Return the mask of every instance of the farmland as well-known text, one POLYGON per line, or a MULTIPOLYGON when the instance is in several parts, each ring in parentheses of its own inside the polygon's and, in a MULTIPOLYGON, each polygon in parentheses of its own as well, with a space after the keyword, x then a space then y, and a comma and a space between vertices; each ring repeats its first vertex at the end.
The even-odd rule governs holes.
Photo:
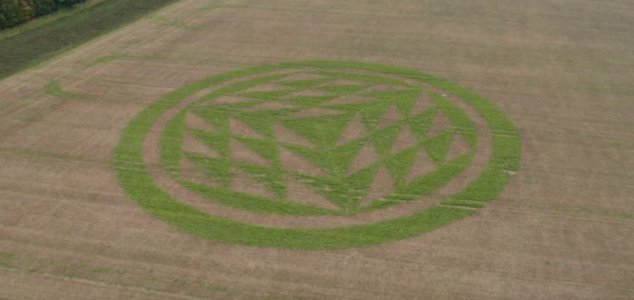
MULTIPOLYGON (((625 1, 400 1, 180 0, 154 11, 142 6, 124 16, 116 13, 118 0, 105 0, 102 14, 88 6, 47 28, 62 35, 74 22, 91 22, 103 26, 67 45, 60 39, 46 40, 46 31, 28 30, 0 39, 0 53, 17 53, 37 38, 36 55, 17 63, 2 56, 0 87, 0 298, 71 299, 343 298, 626 299, 633 297, 634 261, 634 85, 634 5, 625 1), (83 19, 87 16, 117 16, 83 19)), ((156 0, 156 8, 171 1, 156 0)))

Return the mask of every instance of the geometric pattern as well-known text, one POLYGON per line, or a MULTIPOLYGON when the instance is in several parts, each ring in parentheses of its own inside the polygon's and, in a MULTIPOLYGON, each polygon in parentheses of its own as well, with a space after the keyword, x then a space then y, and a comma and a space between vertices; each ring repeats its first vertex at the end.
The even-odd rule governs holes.
POLYGON ((414 237, 466 218, 498 196, 520 168, 521 138, 514 124, 496 105, 469 89, 426 73, 390 66, 353 62, 310 61, 282 63, 253 67, 212 76, 173 91, 150 105, 131 120, 123 130, 112 160, 118 180, 125 193, 149 214, 181 230, 205 239, 241 245, 295 249, 338 249, 379 244, 414 237), (199 201, 205 199, 227 207, 219 211, 199 201), (373 213, 398 203, 405 203, 397 208, 373 213), (146 145, 158 146, 158 157, 153 149, 146 145), (472 161, 479 161, 467 170, 472 161), (477 117, 478 127, 471 116, 477 117))
POLYGON ((175 149, 197 169, 180 170, 182 179, 187 179, 186 172, 204 173, 214 185, 208 188, 258 197, 341 211, 350 214, 405 193, 412 194, 412 186, 423 178, 455 160, 473 153, 474 140, 469 141, 460 127, 453 123, 438 102, 442 97, 431 92, 396 81, 387 83, 374 77, 305 72, 284 76, 274 76, 235 88, 226 93, 191 105, 184 116, 181 149, 175 149))

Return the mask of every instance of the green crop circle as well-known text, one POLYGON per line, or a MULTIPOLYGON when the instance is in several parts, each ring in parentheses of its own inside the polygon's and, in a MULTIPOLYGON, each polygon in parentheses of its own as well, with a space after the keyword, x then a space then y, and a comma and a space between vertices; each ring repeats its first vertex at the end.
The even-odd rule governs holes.
MULTIPOLYGON (((520 140, 516 128, 500 110, 486 100, 468 89, 423 73, 389 66, 360 63, 320 61, 309 61, 260 66, 231 72, 205 79, 172 92, 139 113, 124 130, 114 154, 114 162, 119 181, 126 193, 149 213, 185 231, 207 239, 252 246, 303 249, 333 249, 378 244, 415 236, 451 223, 472 214, 475 210, 494 198, 504 189, 512 174, 519 169, 520 151, 520 140), (336 228, 305 229, 268 227, 240 222, 230 219, 207 214, 172 197, 155 184, 143 160, 143 143, 151 128, 164 114, 187 98, 204 89, 225 84, 215 91, 202 97, 198 103, 187 106, 187 110, 197 109, 212 114, 211 120, 223 119, 225 115, 218 115, 224 106, 200 109, 200 101, 212 101, 230 91, 236 93, 259 82, 232 84, 232 80, 248 76, 274 74, 265 78, 277 78, 274 72, 310 68, 333 74, 346 70, 357 70, 361 72, 372 72, 383 76, 363 78, 371 86, 375 77, 386 83, 395 76, 426 84, 458 98, 471 107, 485 120, 491 132, 491 152, 488 165, 467 187, 445 199, 440 203, 411 215, 386 220, 375 223, 336 228)), ((345 208, 344 212, 316 208, 311 206, 293 205, 286 201, 261 201, 257 206, 251 205, 259 200, 241 194, 223 193, 229 189, 208 190, 199 186, 197 192, 219 198, 223 204, 260 213, 276 213, 296 215, 345 215, 389 206, 393 202, 385 201, 373 206, 360 207, 357 200, 345 202, 348 198, 353 199, 354 194, 345 190, 340 193, 346 197, 331 197, 333 202, 345 208)), ((178 113, 166 126, 161 142, 161 160, 178 180, 179 176, 177 162, 186 154, 179 148, 183 130, 182 126, 184 113, 178 113)), ((467 153, 458 164, 445 163, 448 174, 458 174, 473 156, 467 153)), ((476 142, 475 131, 468 122, 462 122, 464 134, 473 146, 476 142)), ((435 179, 443 176, 437 174, 415 184, 438 187, 447 182, 435 179)), ((317 144, 324 142, 323 147, 334 147, 328 136, 309 137, 317 144)), ((403 185, 403 189, 418 197, 427 193, 427 189, 416 190, 414 186, 403 185)), ((332 89, 337 93, 345 94, 354 92, 351 87, 332 89)), ((266 100, 271 94, 262 93, 252 98, 266 100)), ((196 185, 181 179, 179 182, 195 190, 196 185)), ((272 168, 272 177, 285 170, 272 168)), ((277 189, 282 198, 286 192, 283 186, 277 189)), ((332 170, 326 169, 334 174, 340 173, 335 164, 332 170)), ((358 108, 350 108, 351 116, 358 113, 358 108)), ((291 120, 288 127, 302 125, 291 120)), ((214 168, 224 168, 223 164, 214 164, 214 168)), ((319 99, 310 97, 312 102, 317 103, 319 99)), ((256 120, 265 120, 267 116, 263 115, 256 120)), ((292 109, 283 113, 298 113, 292 109)), ((261 144, 266 145, 267 140, 263 137, 261 144)), ((233 110, 246 110, 234 106, 233 110)), ((422 142, 420 148, 428 147, 422 142)), ((385 160, 392 159, 386 154, 385 160)), ((271 161, 279 161, 274 156, 271 161)))

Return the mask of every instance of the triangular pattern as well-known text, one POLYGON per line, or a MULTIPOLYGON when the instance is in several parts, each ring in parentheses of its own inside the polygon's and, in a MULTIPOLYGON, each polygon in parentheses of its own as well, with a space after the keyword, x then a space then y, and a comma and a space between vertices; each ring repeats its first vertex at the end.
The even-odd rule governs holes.
POLYGON ((390 105, 384 101, 377 101, 371 102, 363 105, 362 109, 359 113, 363 122, 369 129, 374 128, 381 119, 385 114, 390 105))
POLYGON ((391 150, 391 154, 413 147, 417 144, 417 140, 409 125, 404 125, 401 129, 395 140, 391 150))
POLYGON ((292 176, 287 176, 285 180, 287 193, 287 198, 292 201, 307 205, 315 206, 328 209, 339 209, 339 207, 335 205, 324 197, 324 196, 316 192, 314 188, 308 184, 304 183, 297 179, 292 176))
POLYGON ((310 147, 314 146, 312 143, 303 137, 291 131, 280 125, 275 125, 273 129, 277 140, 284 143, 299 145, 310 147))
POLYGON ((403 115, 409 115, 412 108, 417 100, 420 96, 422 90, 416 89, 409 89, 407 90, 394 91, 386 92, 377 92, 373 93, 373 96, 396 106, 399 112, 403 115))
MULTIPOLYGON (((272 136, 272 124, 274 121, 276 112, 266 111, 245 111, 233 116, 238 120, 261 136, 272 136)), ((255 135, 252 136, 255 137, 255 135)))
POLYGON ((435 170, 436 166, 432 160, 428 155, 426 151, 420 150, 417 155, 412 165, 411 166, 407 176, 405 178, 408 183, 435 170))
POLYGON ((427 94, 416 88, 389 81, 369 87, 374 81, 362 76, 340 77, 330 75, 296 74, 233 94, 242 96, 225 96, 217 98, 225 105, 211 107, 197 106, 185 116, 184 121, 187 128, 183 137, 183 151, 182 168, 187 168, 190 181, 216 187, 222 187, 254 195, 279 198, 311 206, 332 209, 353 209, 354 205, 366 206, 395 192, 396 187, 409 191, 418 180, 434 171, 446 161, 454 159, 472 150, 465 136, 454 134, 454 126, 427 94), (203 183, 206 177, 210 183, 203 183))
POLYGON ((188 133, 186 133, 183 138, 182 148, 184 152, 190 153, 207 157, 215 158, 219 158, 220 154, 212 149, 207 145, 197 138, 188 133))
POLYGON ((217 129, 220 131, 224 131, 227 127, 229 117, 229 113, 225 107, 213 107, 199 106, 195 106, 191 109, 194 114, 198 116, 206 122, 213 125, 217 129))
POLYGON ((435 106, 434 105, 434 104, 426 93, 422 93, 421 95, 414 105, 411 112, 411 115, 417 115, 435 106))
POLYGON ((410 124, 412 130, 420 142, 426 138, 428 129, 432 125, 430 125, 435 117, 437 110, 433 108, 413 116, 408 119, 408 123, 410 124))
POLYGON ((448 118, 440 111, 438 111, 427 132, 427 137, 433 137, 446 131, 452 129, 452 125, 448 118))
MULTIPOLYGON (((355 141, 332 148, 326 153, 331 161, 336 162, 332 167, 334 172, 338 174, 342 174, 347 173, 353 161, 357 157, 361 150, 365 146, 366 140, 360 139, 355 141)), ((322 155, 324 153, 319 153, 322 155)))
POLYGON ((381 129, 375 132, 371 138, 374 143, 376 149, 380 155, 387 155, 392 148, 396 139, 397 135, 401 132, 401 126, 396 125, 392 125, 381 129))
POLYGON ((264 197, 274 197, 275 195, 266 185, 262 183, 257 180, 251 175, 243 171, 238 168, 234 167, 231 171, 232 177, 232 189, 236 191, 251 195, 254 195, 264 197))
POLYGON ((451 143, 445 159, 446 161, 450 161, 464 154, 468 153, 471 149, 470 145, 462 134, 455 134, 451 143))
POLYGON ((229 143, 230 138, 228 136, 221 133, 215 133, 207 131, 203 131, 192 129, 188 130, 188 134, 191 134, 195 138, 196 138, 207 146, 212 150, 218 153, 222 156, 227 156, 230 150, 229 143))
POLYGON ((440 134, 428 140, 425 145, 428 153, 435 162, 440 163, 444 161, 448 150, 449 149, 449 145, 452 139, 453 133, 449 131, 440 134))
POLYGON ((233 117, 229 119, 229 128, 230 132, 234 135, 238 135, 243 136, 255 138, 263 138, 262 136, 250 127, 241 121, 233 117))
POLYGON ((334 145, 342 133, 349 120, 349 116, 342 114, 335 115, 301 118, 297 118, 282 120, 282 125, 288 129, 304 137, 311 142, 317 145, 325 146, 334 145))
POLYGON ((350 168, 351 174, 365 168, 375 163, 379 158, 379 156, 371 142, 367 142, 363 147, 355 158, 351 164, 350 168))
POLYGON ((349 122, 347 127, 342 134, 338 142, 338 146, 355 140, 361 137, 366 133, 366 129, 364 125, 361 120, 361 118, 357 116, 350 122, 349 122))
POLYGON ((394 179, 397 187, 402 185, 410 167, 413 163, 418 151, 420 150, 419 147, 414 147, 399 152, 393 155, 386 157, 384 161, 386 167, 394 179))
POLYGON ((393 192, 394 188, 394 182, 392 177, 388 171, 385 167, 381 167, 375 175, 372 183, 369 188, 368 192, 363 199, 360 206, 365 206, 377 200, 379 200, 393 192))
POLYGON ((266 159, 237 140, 232 138, 231 143, 231 156, 233 160, 238 161, 244 162, 258 166, 269 167, 272 165, 271 162, 266 159))
POLYGON ((298 155, 283 147, 280 147, 280 157, 284 168, 289 171, 294 171, 313 176, 321 177, 326 175, 326 173, 314 164, 298 155))
POLYGON ((397 108, 398 107, 391 105, 393 106, 389 106, 389 107, 383 116, 379 124, 380 127, 384 127, 392 124, 399 121, 401 117, 401 115, 397 108))
POLYGON ((198 130, 209 131, 216 131, 216 130, 215 126, 207 122, 198 116, 190 112, 188 112, 185 116, 184 123, 187 128, 198 129, 198 130))

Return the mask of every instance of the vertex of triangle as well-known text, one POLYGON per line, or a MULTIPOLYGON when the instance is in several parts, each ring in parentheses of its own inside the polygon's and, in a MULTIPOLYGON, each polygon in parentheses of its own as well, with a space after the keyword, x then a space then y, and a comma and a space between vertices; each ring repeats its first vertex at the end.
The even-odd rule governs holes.
POLYGON ((254 138, 263 138, 263 136, 258 133, 249 126, 241 121, 234 117, 229 118, 229 128, 230 132, 234 135, 238 135, 243 136, 254 138))
POLYGON ((418 153, 405 179, 408 183, 409 182, 413 181, 435 170, 436 166, 425 150, 421 149, 418 153))
POLYGON ((196 137, 189 133, 185 133, 183 140, 183 151, 186 152, 204 156, 214 158, 220 157, 219 153, 213 150, 207 145, 201 141, 196 137))
POLYGON ((445 160, 450 161, 459 157, 464 154, 468 153, 471 149, 470 145, 466 139, 462 134, 456 133, 453 138, 446 156, 445 160))
POLYGON ((429 138, 436 136, 453 128, 453 126, 447 117, 439 110, 436 114, 435 118, 434 119, 430 125, 430 127, 425 135, 429 138))
POLYGON ((412 116, 417 115, 435 106, 435 104, 434 104, 426 93, 422 93, 418 100, 417 100, 412 108, 411 114, 412 116))
POLYGON ((366 129, 360 117, 356 116, 353 120, 349 122, 347 127, 343 132, 337 144, 338 145, 342 145, 355 140, 362 137, 366 133, 366 129))
POLYGON ((272 163, 236 139, 231 139, 231 158, 236 161, 240 161, 259 166, 266 167, 271 167, 272 163))
POLYGON ((201 130, 206 131, 216 131, 216 130, 215 126, 210 123, 207 122, 200 117, 194 114, 195 113, 188 112, 185 116, 184 122, 186 127, 189 128, 201 130))
POLYGON ((379 200, 393 192, 394 188, 394 181, 387 169, 385 167, 381 167, 375 175, 373 181, 370 186, 368 192, 362 200, 359 206, 366 206, 377 200, 379 200))
POLYGON ((299 145, 307 147, 313 147, 314 145, 309 141, 303 137, 299 135, 294 132, 287 129, 283 126, 279 125, 274 125, 273 130, 277 140, 280 142, 291 144, 299 145))
POLYGON ((379 127, 384 127, 394 123, 398 121, 401 117, 401 115, 396 106, 392 105, 386 110, 386 111, 383 116, 379 123, 379 127))
POLYGON ((404 125, 401 129, 395 140, 390 153, 393 154, 406 149, 413 147, 417 144, 417 140, 409 125, 404 125))
POLYGON ((289 171, 293 171, 305 174, 312 176, 321 177, 326 176, 326 173, 313 163, 312 162, 289 150, 284 147, 280 147, 280 157, 284 168, 289 171))
POLYGON ((355 158, 351 164, 350 168, 350 172, 353 173, 368 167, 378 161, 380 157, 376 150, 371 142, 367 142, 360 151, 355 158))

